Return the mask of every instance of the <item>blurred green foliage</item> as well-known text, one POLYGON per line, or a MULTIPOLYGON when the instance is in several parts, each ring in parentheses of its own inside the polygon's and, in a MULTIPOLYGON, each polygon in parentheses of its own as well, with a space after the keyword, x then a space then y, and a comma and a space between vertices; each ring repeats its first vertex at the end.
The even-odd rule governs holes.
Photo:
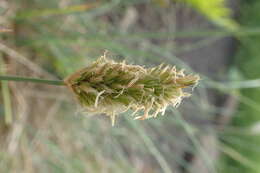
MULTIPOLYGON (((229 155, 224 157, 220 161, 223 165, 221 172, 226 173, 260 173, 260 168, 259 164, 260 160, 260 152, 259 148, 260 144, 260 133, 259 129, 260 125, 260 111, 259 107, 260 103, 260 91, 258 87, 254 89, 244 89, 240 90, 241 100, 245 99, 241 104, 240 102, 239 108, 234 117, 232 123, 232 127, 236 128, 238 133, 226 133, 221 137, 228 147, 232 149, 235 153, 239 153, 239 157, 233 157, 229 155)), ((239 43, 238 51, 236 57, 236 66, 240 69, 244 79, 254 79, 259 78, 260 74, 260 55, 259 51, 260 37, 258 36, 239 37, 240 45, 239 43)), ((260 1, 256 0, 249 0, 247 1, 241 1, 241 13, 239 18, 239 22, 245 27, 250 28, 260 28, 260 17, 259 13, 260 7, 260 1)))
POLYGON ((228 29, 232 30, 237 29, 238 25, 237 24, 231 17, 231 10, 227 7, 226 0, 185 0, 183 1, 190 5, 202 14, 206 16, 208 19, 217 24, 228 29))

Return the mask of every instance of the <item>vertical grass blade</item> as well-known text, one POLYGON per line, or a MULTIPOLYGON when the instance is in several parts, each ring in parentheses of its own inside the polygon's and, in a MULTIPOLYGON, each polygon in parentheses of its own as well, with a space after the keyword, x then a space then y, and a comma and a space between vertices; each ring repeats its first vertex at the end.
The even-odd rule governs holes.
MULTIPOLYGON (((1 83, 1 90, 3 98, 4 107, 5 115, 5 122, 8 126, 9 125, 12 123, 12 108, 10 92, 8 84, 8 81, 0 81, 1 83)), ((0 68, 0 74, 3 75, 5 74, 5 69, 4 66, 1 70, 0 68)), ((1 56, 0 60, 0 64, 4 64, 4 62, 1 56)))

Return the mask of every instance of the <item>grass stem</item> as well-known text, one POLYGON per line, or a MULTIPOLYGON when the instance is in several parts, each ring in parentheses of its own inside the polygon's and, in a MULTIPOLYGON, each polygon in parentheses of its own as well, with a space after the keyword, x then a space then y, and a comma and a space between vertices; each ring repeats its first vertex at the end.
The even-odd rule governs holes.
POLYGON ((50 80, 35 78, 24 77, 18 76, 6 76, 0 75, 0 80, 12 81, 21 82, 29 82, 38 83, 52 85, 65 85, 63 81, 61 80, 50 80))

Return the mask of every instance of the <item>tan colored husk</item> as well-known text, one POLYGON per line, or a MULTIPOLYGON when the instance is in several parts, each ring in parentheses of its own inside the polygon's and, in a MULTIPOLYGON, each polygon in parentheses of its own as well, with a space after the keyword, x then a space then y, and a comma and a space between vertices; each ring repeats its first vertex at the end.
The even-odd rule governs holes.
POLYGON ((183 97, 189 96, 190 94, 183 92, 182 89, 187 87, 196 85, 199 79, 199 75, 185 75, 183 70, 177 71, 175 67, 163 65, 163 64, 156 67, 147 69, 137 65, 128 65, 124 62, 116 62, 109 59, 104 55, 98 59, 89 66, 78 71, 65 79, 65 83, 75 95, 85 110, 90 113, 98 114, 103 113, 111 117, 112 125, 115 123, 115 116, 128 110, 129 109, 133 110, 134 117, 140 111, 144 111, 143 115, 134 118, 143 120, 152 117, 156 117, 159 113, 164 114, 166 108, 169 105, 176 107, 181 103, 183 97))

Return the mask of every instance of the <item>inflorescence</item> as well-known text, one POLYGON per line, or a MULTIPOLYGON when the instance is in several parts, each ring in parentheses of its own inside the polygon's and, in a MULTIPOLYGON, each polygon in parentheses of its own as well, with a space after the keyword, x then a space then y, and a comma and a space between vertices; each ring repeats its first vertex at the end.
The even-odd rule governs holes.
POLYGON ((69 76, 65 79, 65 83, 73 92, 85 110, 90 113, 99 114, 103 113, 110 116, 113 126, 115 121, 115 116, 130 109, 133 111, 132 115, 137 119, 143 120, 152 117, 156 117, 160 113, 163 115, 168 105, 176 107, 179 105, 184 97, 190 96, 190 94, 183 91, 183 89, 191 86, 195 86, 200 78, 198 75, 185 75, 183 70, 177 70, 174 66, 164 65, 162 64, 153 68, 147 68, 137 65, 129 65, 124 62, 116 62, 109 59, 104 55, 98 59, 89 66, 84 68, 69 76), (144 112, 142 116, 137 116, 140 111, 144 112))

